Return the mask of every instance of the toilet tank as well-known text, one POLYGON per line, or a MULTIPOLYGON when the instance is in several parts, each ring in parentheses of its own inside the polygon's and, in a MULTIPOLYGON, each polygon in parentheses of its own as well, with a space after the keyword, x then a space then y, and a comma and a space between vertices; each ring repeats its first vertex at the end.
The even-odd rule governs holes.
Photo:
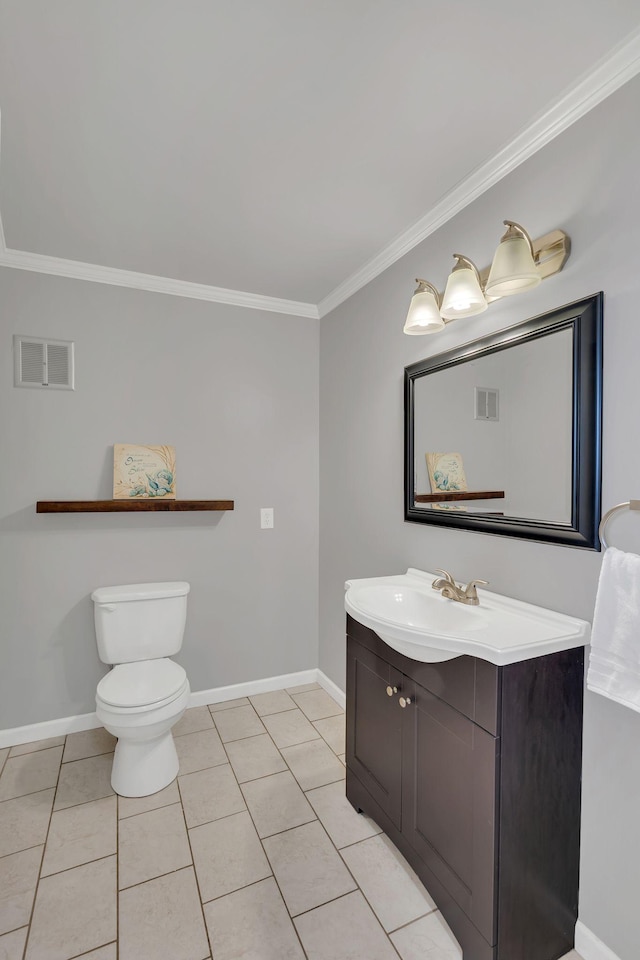
POLYGON ((186 619, 187 597, 191 586, 185 582, 160 582, 101 587, 93 591, 95 629, 99 656, 104 663, 117 664, 172 656, 178 652, 182 645, 186 619))

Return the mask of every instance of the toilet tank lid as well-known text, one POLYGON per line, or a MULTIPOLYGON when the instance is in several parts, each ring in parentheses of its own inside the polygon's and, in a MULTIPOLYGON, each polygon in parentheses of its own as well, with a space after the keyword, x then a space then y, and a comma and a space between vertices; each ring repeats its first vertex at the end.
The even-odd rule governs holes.
POLYGON ((91 595, 92 600, 97 604, 108 603, 135 601, 183 596, 190 592, 190 583, 177 581, 175 582, 157 582, 120 585, 96 588, 91 595))

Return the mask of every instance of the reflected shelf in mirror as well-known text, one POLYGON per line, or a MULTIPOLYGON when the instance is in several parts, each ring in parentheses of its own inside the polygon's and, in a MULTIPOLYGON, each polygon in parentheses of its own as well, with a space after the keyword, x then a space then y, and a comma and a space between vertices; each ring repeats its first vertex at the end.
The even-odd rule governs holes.
POLYGON ((416 503, 436 503, 454 501, 464 501, 494 499, 504 499, 505 494, 503 490, 495 490, 491 491, 468 491, 442 492, 427 494, 416 494, 414 499, 416 503))

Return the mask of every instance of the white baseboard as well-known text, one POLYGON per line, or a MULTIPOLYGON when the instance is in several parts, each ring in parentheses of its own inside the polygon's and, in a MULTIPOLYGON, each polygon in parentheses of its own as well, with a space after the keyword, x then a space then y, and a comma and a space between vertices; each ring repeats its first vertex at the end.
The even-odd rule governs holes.
POLYGON ((315 682, 320 682, 317 678, 318 670, 314 668, 309 670, 221 687, 191 693, 190 707, 221 702, 282 689, 286 687, 293 687, 315 682))
POLYGON ((332 698, 341 706, 343 710, 346 709, 346 694, 337 685, 320 670, 316 670, 317 676, 317 681, 332 698))
POLYGON ((63 736, 70 733, 96 728, 101 726, 94 712, 70 717, 57 718, 53 720, 7 729, 0 731, 0 748, 8 747, 54 737, 63 736))
POLYGON ((579 919, 576 924, 575 935, 575 951, 585 960, 619 960, 618 956, 589 929, 579 919))
MULTIPOLYGON (((304 671, 206 690, 192 692, 190 702, 191 707, 220 702, 296 686, 317 682, 330 694, 344 710, 345 704, 345 694, 326 675, 314 667, 304 671)), ((61 718, 0 731, 0 749, 44 739, 61 736, 71 733, 95 728, 101 726, 94 712, 81 715, 61 718)))

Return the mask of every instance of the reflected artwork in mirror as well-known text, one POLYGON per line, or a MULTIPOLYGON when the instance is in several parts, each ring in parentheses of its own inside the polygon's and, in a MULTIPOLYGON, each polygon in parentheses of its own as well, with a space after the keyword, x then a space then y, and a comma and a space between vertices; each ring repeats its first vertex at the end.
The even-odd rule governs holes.
POLYGON ((600 516, 602 380, 602 326, 603 296, 601 292, 405 368, 405 520, 600 550, 597 530, 600 516), (450 479, 463 465, 464 485, 450 479))

